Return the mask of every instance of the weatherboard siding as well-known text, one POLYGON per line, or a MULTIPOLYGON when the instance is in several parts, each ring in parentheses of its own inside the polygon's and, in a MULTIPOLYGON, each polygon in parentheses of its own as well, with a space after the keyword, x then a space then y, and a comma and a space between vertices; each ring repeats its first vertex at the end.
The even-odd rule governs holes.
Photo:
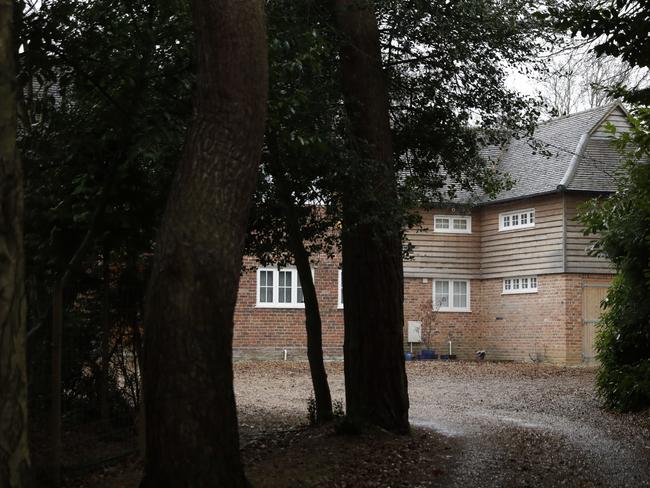
POLYGON ((564 264, 563 237, 563 204, 560 194, 550 196, 533 198, 501 204, 495 204, 483 208, 480 221, 481 253, 481 278, 492 278, 525 275, 537 275, 563 272, 564 264), (535 208, 535 226, 531 228, 500 231, 498 219, 500 213, 526 209, 535 208))
POLYGON ((440 209, 432 211, 422 211, 422 228, 418 231, 413 230, 406 233, 407 240, 412 244, 413 248, 410 259, 404 259, 404 277, 425 278, 447 278, 472 279, 480 277, 481 250, 479 211, 475 211, 471 214, 472 218, 472 232, 468 234, 440 233, 433 231, 433 223, 434 215, 443 215, 458 216, 463 214, 459 212, 453 213, 448 209, 440 209))
POLYGON ((566 272, 571 273, 599 273, 603 274, 614 273, 614 269, 610 262, 605 258, 588 255, 588 250, 597 238, 593 235, 585 236, 583 233, 583 226, 576 219, 578 211, 578 207, 588 199, 580 195, 567 195, 565 199, 566 227, 566 272))
POLYGON ((624 131, 628 131, 630 127, 630 123, 628 122, 627 117, 619 107, 616 107, 593 133, 593 137, 599 138, 604 137, 610 137, 612 136, 607 127, 611 123, 617 130, 617 132, 624 131))

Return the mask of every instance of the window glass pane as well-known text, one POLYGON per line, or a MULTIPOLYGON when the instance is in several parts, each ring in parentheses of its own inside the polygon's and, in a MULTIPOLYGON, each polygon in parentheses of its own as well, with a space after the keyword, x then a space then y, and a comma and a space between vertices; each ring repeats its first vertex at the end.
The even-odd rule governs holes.
POLYGON ((536 289, 537 287, 537 278, 535 277, 531 277, 530 280, 530 288, 532 289, 536 289))
POLYGON ((298 275, 297 271, 296 270, 297 290, 297 303, 304 303, 304 296, 299 276, 298 275))
POLYGON ((529 219, 530 223, 534 223, 534 211, 530 211, 532 212, 529 212, 529 219))
POLYGON ((435 308, 445 308, 450 306, 449 301, 449 281, 435 281, 435 308))
POLYGON ((519 280, 520 279, 517 278, 513 279, 513 289, 517 290, 518 288, 519 290, 519 280))
POLYGON ((523 225, 527 224, 528 220, 528 215, 527 213, 523 213, 522 215, 521 213, 521 224, 523 225))
POLYGON ((436 218, 435 221, 435 227, 439 229, 448 229, 449 227, 449 219, 447 218, 436 218))
POLYGON ((273 303, 273 271, 264 270, 260 272, 260 303, 273 303))
POLYGON ((453 281, 453 308, 467 308, 467 282, 461 281, 453 281))
POLYGON ((291 271, 279 271, 278 302, 281 303, 291 303, 291 293, 292 275, 291 271))
POLYGON ((506 290, 510 290, 511 288, 511 281, 510 279, 506 279, 505 281, 504 279, 504 289, 506 290))
POLYGON ((512 215, 511 220, 512 218, 512 224, 513 226, 517 226, 519 223, 519 215, 515 214, 516 215, 512 215))
POLYGON ((524 289, 528 289, 528 278, 522 278, 521 281, 521 288, 524 289))
POLYGON ((467 230, 467 220, 465 219, 454 219, 453 221, 453 225, 455 230, 467 230))
POLYGON ((503 219, 503 227, 509 227, 510 225, 510 216, 504 216, 503 219))

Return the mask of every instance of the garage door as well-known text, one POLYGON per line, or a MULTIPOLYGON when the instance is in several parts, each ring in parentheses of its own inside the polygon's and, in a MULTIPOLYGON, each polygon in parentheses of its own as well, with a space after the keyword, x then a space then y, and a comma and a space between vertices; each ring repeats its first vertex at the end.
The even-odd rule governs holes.
POLYGON ((597 329, 596 325, 603 311, 600 305, 606 295, 609 285, 601 283, 585 283, 583 286, 583 324, 582 347, 582 357, 585 362, 592 362, 596 361, 595 341, 597 329))

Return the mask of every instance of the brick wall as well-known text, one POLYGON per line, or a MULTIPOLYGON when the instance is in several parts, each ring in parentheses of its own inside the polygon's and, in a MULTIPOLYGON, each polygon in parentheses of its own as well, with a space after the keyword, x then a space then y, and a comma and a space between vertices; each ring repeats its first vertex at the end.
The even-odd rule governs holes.
MULTIPOLYGON (((477 336, 480 332, 481 326, 481 280, 470 280, 470 306, 471 312, 432 312, 433 290, 433 280, 425 278, 405 278, 405 300, 404 305, 405 325, 410 321, 422 321, 423 339, 426 340, 427 330, 427 322, 429 321, 431 330, 429 342, 429 346, 439 354, 449 354, 449 341, 452 341, 452 352, 462 358, 473 357, 479 342, 477 336)), ((413 344, 413 350, 418 351, 423 348, 425 344, 413 344)), ((407 333, 407 327, 405 327, 404 345, 409 348, 407 333)))
MULTIPOLYGON (((486 350, 488 360, 530 361, 536 359, 547 362, 577 364, 582 361, 582 295, 584 282, 607 283, 612 279, 609 275, 553 274, 538 276, 538 293, 520 294, 502 294, 502 279, 470 280, 470 312, 432 312, 433 280, 425 278, 405 278, 405 324, 411 320, 422 321, 424 328, 431 322, 430 346, 439 353, 447 354, 451 340, 453 353, 462 359, 473 359, 477 350, 486 350)), ((306 336, 303 309, 263 308, 256 306, 256 272, 248 271, 242 275, 235 314, 234 357, 281 358, 285 348, 290 359, 304 358, 306 354, 306 336)), ((326 357, 343 357, 343 310, 338 308, 338 277, 339 261, 321 257, 313 266, 323 326, 323 344, 326 357)), ((245 267, 255 267, 255 261, 246 257, 245 267)), ((406 326, 404 332, 405 347, 408 348, 406 326)), ((424 345, 415 343, 414 350, 419 351, 424 345)))
MULTIPOLYGON (((256 306, 256 271, 245 271, 241 278, 234 320, 235 324, 233 341, 234 357, 281 358, 286 348, 290 359, 306 357, 306 338, 304 309, 288 308, 264 308, 256 306)), ((338 272, 340 260, 336 259, 329 259, 323 256, 312 264, 322 321, 323 345, 325 355, 329 357, 343 357, 343 310, 337 308, 338 300, 338 272)), ((254 268, 258 265, 253 258, 246 257, 243 264, 246 269, 254 268)))
MULTIPOLYGON (((609 283, 611 275, 552 274, 538 276, 538 293, 516 294, 502 294, 502 279, 474 280, 470 281, 471 312, 439 312, 433 315, 431 346, 439 353, 448 351, 448 341, 452 341, 453 352, 463 359, 472 359, 477 350, 485 350, 489 360, 529 361, 534 360, 557 363, 576 364, 582 363, 582 296, 584 283, 609 283)), ((405 282, 405 324, 410 320, 421 320, 426 328, 427 315, 431 316, 433 284, 431 279, 407 278, 405 282)), ((419 350, 424 345, 415 345, 413 350, 419 350)), ((405 327, 405 342, 408 333, 405 327)))

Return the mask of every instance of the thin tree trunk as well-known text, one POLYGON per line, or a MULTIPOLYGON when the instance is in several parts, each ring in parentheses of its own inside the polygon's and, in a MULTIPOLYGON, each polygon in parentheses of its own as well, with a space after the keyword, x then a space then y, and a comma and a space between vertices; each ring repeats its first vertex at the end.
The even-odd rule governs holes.
POLYGON ((331 396, 327 378, 327 373, 324 366, 322 340, 322 325, 318 300, 309 261, 309 255, 305 247, 296 221, 293 212, 289 212, 287 219, 288 236, 304 296, 306 333, 307 337, 307 352, 314 393, 317 423, 324 423, 332 420, 333 416, 331 396))
POLYGON ((15 53, 13 39, 13 0, 0 0, 0 487, 22 488, 29 485, 30 463, 28 444, 26 345, 26 307, 24 287, 23 214, 22 169, 16 145, 16 90, 15 53))
POLYGON ((51 391, 49 419, 50 447, 48 473, 50 483, 57 488, 61 483, 62 435, 62 369, 64 290, 72 274, 81 264, 91 246, 108 202, 108 194, 113 182, 115 166, 106 178, 102 194, 94 213, 89 227, 82 241, 59 279, 55 282, 52 305, 51 363, 51 391))
POLYGON ((107 245, 104 245, 103 254, 103 263, 102 267, 103 275, 103 281, 102 322, 101 349, 100 398, 100 419, 105 422, 109 420, 109 402, 108 397, 110 349, 109 339, 110 333, 110 251, 107 245))
POLYGON ((145 472, 141 487, 240 487, 247 486, 239 451, 238 427, 233 386, 232 353, 233 318, 249 211, 263 139, 267 96, 267 59, 263 4, 261 0, 194 0, 192 7, 195 30, 197 34, 198 75, 194 98, 194 115, 181 161, 173 183, 157 244, 157 254, 148 290, 145 317, 144 379, 147 438, 145 472))
POLYGON ((346 109, 350 122, 354 144, 359 156, 352 169, 352 179, 347 182, 343 197, 343 224, 342 239, 345 336, 344 343, 345 365, 346 411, 349 422, 357 427, 370 423, 398 433, 408 432, 408 398, 403 349, 403 278, 400 219, 389 116, 389 100, 382 66, 377 23, 372 2, 367 0, 333 0, 336 20, 342 38, 341 59, 341 73, 346 109))
POLYGON ((281 160, 278 140, 276 135, 268 131, 267 136, 270 155, 274 171, 273 175, 285 209, 285 223, 288 235, 288 241, 291 253, 293 254, 303 293, 305 308, 305 321, 307 340, 307 353, 312 381, 316 411, 316 421, 320 424, 325 423, 333 419, 333 413, 331 397, 323 356, 322 337, 322 324, 317 296, 309 261, 309 254, 305 247, 295 206, 281 160))

